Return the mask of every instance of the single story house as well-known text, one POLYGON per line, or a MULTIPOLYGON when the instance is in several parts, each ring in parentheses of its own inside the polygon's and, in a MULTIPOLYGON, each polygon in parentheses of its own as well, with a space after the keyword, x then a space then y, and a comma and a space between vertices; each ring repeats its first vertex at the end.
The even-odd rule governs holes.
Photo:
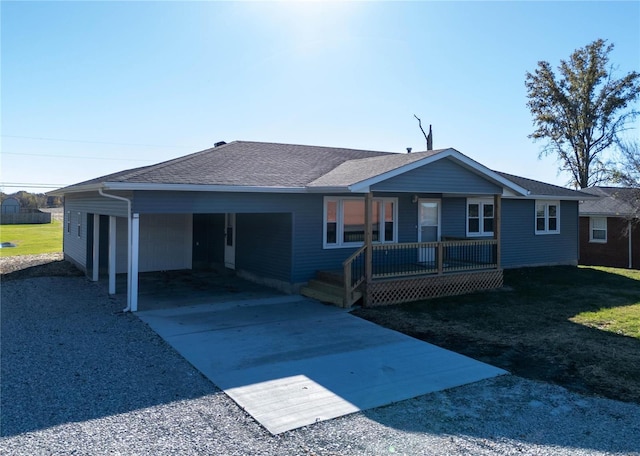
POLYGON ((635 269, 640 269, 640 221, 637 217, 638 211, 637 207, 640 203, 640 189, 613 187, 594 187, 581 190, 596 197, 582 202, 579 206, 580 226, 580 250, 579 263, 585 265, 593 265, 635 269), (634 201, 636 206, 634 210, 634 201))
POLYGON ((103 272, 109 275, 109 293, 115 293, 115 274, 128 273, 128 310, 137 311, 138 272, 206 268, 220 264, 244 276, 290 292, 321 293, 318 278, 339 290, 338 304, 349 307, 364 294, 365 305, 399 302, 502 286, 502 268, 578 263, 578 203, 589 196, 572 190, 492 170, 452 148, 410 153, 399 153, 246 141, 218 142, 215 147, 161 163, 111 174, 57 190, 51 194, 65 197, 64 255, 96 281, 103 272))

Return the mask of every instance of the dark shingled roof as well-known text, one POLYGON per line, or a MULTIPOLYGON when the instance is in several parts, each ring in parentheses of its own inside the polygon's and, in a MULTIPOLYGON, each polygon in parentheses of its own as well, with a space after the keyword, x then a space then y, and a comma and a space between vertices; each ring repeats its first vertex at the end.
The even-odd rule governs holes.
MULTIPOLYGON (((328 147, 242 141, 235 141, 226 144, 153 165, 126 170, 83 182, 52 192, 58 194, 84 190, 107 183, 116 184, 151 184, 219 186, 283 189, 344 188, 453 149, 447 149, 410 153, 395 153, 328 147)), ((504 173, 496 172, 501 177, 529 191, 531 196, 545 196, 576 199, 583 194, 568 189, 504 173)))
MULTIPOLYGON (((554 185, 506 173, 498 171, 494 171, 503 177, 528 190, 529 190, 531 196, 545 196, 562 198, 563 197, 574 198, 581 196, 581 192, 554 185)), ((591 198, 591 195, 585 194, 584 198, 591 198)))
POLYGON ((235 141, 230 143, 157 164, 124 171, 104 176, 69 187, 105 182, 173 184, 189 184, 270 187, 303 187, 332 170, 345 161, 387 155, 391 155, 387 152, 379 152, 339 148, 242 141, 235 141))
POLYGON ((640 207, 640 189, 619 187, 591 187, 581 191, 600 197, 596 199, 586 200, 580 203, 579 209, 580 215, 622 216, 620 217, 626 217, 638 212, 638 207, 640 207))
POLYGON ((390 153, 385 155, 349 160, 342 163, 332 170, 310 183, 309 187, 344 187, 361 182, 399 168, 409 164, 437 154, 447 149, 408 153, 390 153))

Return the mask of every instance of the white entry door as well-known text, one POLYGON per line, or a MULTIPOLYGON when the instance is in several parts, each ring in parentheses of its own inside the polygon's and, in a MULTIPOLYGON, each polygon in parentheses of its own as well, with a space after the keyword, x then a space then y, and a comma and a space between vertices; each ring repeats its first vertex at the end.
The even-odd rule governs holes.
POLYGON ((225 242, 224 257, 225 267, 231 269, 235 269, 235 255, 236 233, 236 213, 227 213, 225 216, 225 242))
MULTIPOLYGON (((420 199, 418 204, 419 208, 419 212, 418 217, 419 221, 418 228, 418 242, 436 242, 440 240, 440 200, 436 199, 420 199)), ((420 248, 418 261, 422 263, 427 262, 432 262, 436 260, 436 248, 420 248)))

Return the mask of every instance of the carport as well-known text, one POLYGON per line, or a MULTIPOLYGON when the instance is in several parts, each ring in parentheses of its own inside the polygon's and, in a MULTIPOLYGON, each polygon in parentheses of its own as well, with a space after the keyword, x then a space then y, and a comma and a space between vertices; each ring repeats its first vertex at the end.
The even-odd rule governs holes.
POLYGON ((505 371, 379 326, 354 316, 341 309, 298 296, 272 295, 274 296, 186 306, 177 306, 138 312, 138 316, 208 378, 274 435, 321 421, 500 375, 505 371))

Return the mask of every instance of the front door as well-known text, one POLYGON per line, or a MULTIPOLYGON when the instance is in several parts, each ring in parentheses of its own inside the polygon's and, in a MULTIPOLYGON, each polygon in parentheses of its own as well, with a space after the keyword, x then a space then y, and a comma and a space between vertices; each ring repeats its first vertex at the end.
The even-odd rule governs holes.
MULTIPOLYGON (((418 204, 419 208, 419 212, 418 217, 419 221, 418 228, 418 242, 435 242, 440 241, 440 200, 436 199, 420 199, 418 204)), ((436 261, 436 251, 435 247, 419 248, 418 261, 421 263, 436 261)))
POLYGON ((225 242, 224 257, 225 267, 231 269, 235 269, 235 254, 236 232, 236 213, 227 213, 225 216, 225 242))

